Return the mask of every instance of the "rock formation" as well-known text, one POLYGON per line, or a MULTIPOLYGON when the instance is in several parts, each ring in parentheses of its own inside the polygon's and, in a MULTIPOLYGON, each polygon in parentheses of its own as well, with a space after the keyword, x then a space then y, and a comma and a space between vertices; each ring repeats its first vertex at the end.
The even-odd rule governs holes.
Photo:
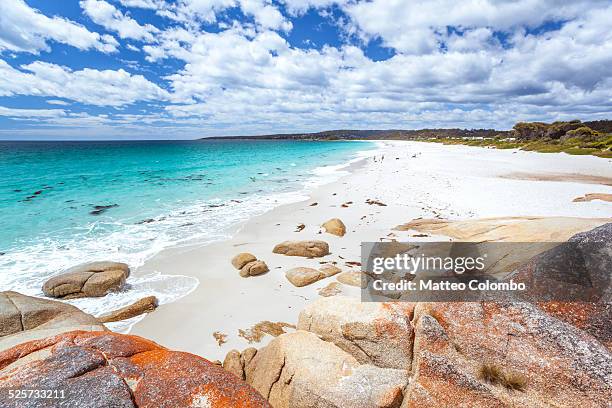
POLYGON ((326 242, 314 240, 315 241, 285 241, 275 246, 272 252, 279 254, 283 254, 289 256, 298 256, 311 258, 316 257, 322 257, 329 254, 329 247, 326 242))
POLYGON ((16 292, 0 292, 0 351, 20 343, 53 335, 72 330, 91 330, 98 331, 107 329, 96 318, 71 305, 58 301, 27 296, 16 292))
MULTIPOLYGON (((270 407, 267 401, 254 389, 216 364, 192 354, 168 350, 140 337, 109 332, 88 332, 76 331, 18 345, 0 353, 0 383, 6 388, 49 389, 65 390, 65 398, 61 400, 63 406, 96 408, 101 407, 149 408, 230 407, 270 407)), ((23 399, 3 399, 2 408, 23 407, 23 399)), ((53 401, 42 399, 30 399, 27 407, 49 407, 53 401)))
POLYGON ((70 269, 59 275, 53 277, 44 284, 42 289, 44 294, 50 297, 69 299, 84 297, 99 297, 104 296, 110 292, 120 290, 123 286, 130 272, 128 265, 116 262, 92 262, 86 264, 80 265, 70 269))

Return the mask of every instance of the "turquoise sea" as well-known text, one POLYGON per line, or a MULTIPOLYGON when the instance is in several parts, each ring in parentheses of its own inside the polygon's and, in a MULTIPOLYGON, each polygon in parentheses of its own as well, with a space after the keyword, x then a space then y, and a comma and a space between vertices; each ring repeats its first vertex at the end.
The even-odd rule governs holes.
MULTIPOLYGON (((0 142, 0 290, 15 290, 34 295, 41 295, 40 287, 46 279, 68 267, 91 260, 121 260, 135 268, 163 248, 190 242, 208 242, 226 238, 232 226, 278 205, 304 199, 309 189, 338 177, 345 164, 376 145, 365 142, 250 141, 212 140, 208 141, 112 142, 0 142)), ((164 277, 157 275, 146 277, 135 277, 128 281, 136 290, 135 296, 150 289, 147 285, 164 277)), ((107 305, 94 301, 81 301, 80 306, 93 312, 103 311, 107 305)), ((175 282, 176 291, 186 290, 195 283, 186 278, 175 282)), ((159 294, 164 300, 172 300, 173 293, 159 294)), ((114 303, 127 303, 125 296, 114 303)))

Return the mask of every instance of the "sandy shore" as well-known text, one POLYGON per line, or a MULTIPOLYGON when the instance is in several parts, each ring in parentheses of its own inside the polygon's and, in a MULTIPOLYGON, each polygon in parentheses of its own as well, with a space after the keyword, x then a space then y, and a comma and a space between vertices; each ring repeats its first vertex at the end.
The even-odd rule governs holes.
MULTIPOLYGON (((591 193, 612 193, 608 180, 612 179, 612 160, 586 156, 575 156, 413 142, 380 142, 380 148, 369 157, 350 166, 350 175, 315 190, 309 200, 276 208, 245 223, 230 240, 209 245, 174 248, 163 251, 137 270, 136 274, 155 272, 193 276, 201 282, 193 292, 176 302, 162 306, 134 326, 131 333, 143 336, 170 348, 191 352, 212 359, 222 359, 231 348, 244 349, 250 344, 237 333, 261 321, 294 323, 305 304, 319 296, 317 290, 336 280, 333 276, 303 288, 293 287, 285 278, 284 271, 295 266, 319 267, 321 261, 334 261, 345 271, 350 270, 345 261, 360 261, 360 242, 392 238, 403 240, 413 239, 414 232, 391 230, 396 226, 420 217, 427 218, 467 219, 487 217, 525 216, 604 218, 612 216, 612 204, 601 200, 573 202, 575 198, 591 193), (328 242, 332 253, 324 258, 310 259, 272 254, 272 248, 282 240, 322 239, 328 242), (271 272, 257 277, 241 278, 229 262, 237 252, 251 252, 268 264, 271 272), (347 235, 341 238, 321 232, 320 224, 333 217, 341 218, 347 227, 347 235), (227 334, 227 342, 219 347, 213 336, 214 331, 227 334), (387 204, 383 206, 366 204, 368 198, 387 204), (296 233, 296 226, 302 223, 307 227, 296 233)), ((359 296, 359 288, 343 285, 344 294, 359 296)), ((260 347, 272 338, 268 336, 251 346, 260 347)))

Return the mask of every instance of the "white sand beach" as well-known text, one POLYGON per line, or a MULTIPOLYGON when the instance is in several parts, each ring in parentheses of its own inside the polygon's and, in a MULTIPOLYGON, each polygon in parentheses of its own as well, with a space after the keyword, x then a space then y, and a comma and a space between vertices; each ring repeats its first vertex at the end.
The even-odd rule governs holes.
MULTIPOLYGON (((300 266, 318 268, 321 262, 335 262, 343 271, 358 270, 359 266, 349 266, 345 262, 360 261, 360 243, 365 241, 427 239, 432 237, 414 237, 414 231, 394 231, 394 227, 417 218, 435 218, 461 220, 494 217, 572 217, 604 219, 575 223, 577 231, 612 218, 612 203, 601 200, 573 202, 575 198, 591 193, 612 194, 612 160, 588 156, 576 156, 415 142, 385 141, 368 157, 351 165, 347 176, 316 189, 308 200, 278 207, 243 224, 230 240, 203 246, 198 245, 164 250, 135 271, 135 275, 156 272, 197 277, 200 283, 194 291, 176 302, 163 305, 134 325, 130 333, 143 336, 167 347, 221 360, 229 350, 249 348, 249 343, 238 335, 240 329, 248 329, 260 321, 296 323, 299 312, 309 302, 319 297, 318 290, 337 280, 332 276, 301 288, 294 287, 285 277, 285 270, 300 266), (273 246, 285 240, 312 240, 323 240, 329 243, 331 254, 322 258, 291 257, 272 253, 273 246), (267 263, 271 271, 263 275, 242 279, 229 261, 238 252, 249 252, 267 263), (338 237, 321 231, 320 225, 331 218, 340 218, 347 227, 346 236, 338 237), (227 334, 227 342, 219 346, 213 336, 214 332, 227 334), (365 203, 369 199, 376 200, 386 206, 365 203), (305 224, 303 231, 296 232, 297 224, 305 224)), ((344 294, 359 296, 359 287, 341 285, 344 294)), ((261 347, 273 337, 267 336, 251 346, 261 347)))

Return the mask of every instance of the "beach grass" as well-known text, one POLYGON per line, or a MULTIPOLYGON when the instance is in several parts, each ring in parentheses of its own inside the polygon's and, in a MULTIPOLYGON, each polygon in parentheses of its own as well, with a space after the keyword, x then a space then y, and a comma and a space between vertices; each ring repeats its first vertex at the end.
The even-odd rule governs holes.
POLYGON ((593 140, 586 140, 575 137, 563 140, 559 139, 540 139, 533 141, 526 141, 509 138, 496 137, 492 138, 429 138, 424 140, 430 142, 441 143, 447 145, 463 145, 494 148, 501 149, 518 149, 526 151, 533 151, 543 153, 560 153, 562 152, 573 155, 591 155, 604 158, 612 158, 612 135, 603 135, 593 140))

